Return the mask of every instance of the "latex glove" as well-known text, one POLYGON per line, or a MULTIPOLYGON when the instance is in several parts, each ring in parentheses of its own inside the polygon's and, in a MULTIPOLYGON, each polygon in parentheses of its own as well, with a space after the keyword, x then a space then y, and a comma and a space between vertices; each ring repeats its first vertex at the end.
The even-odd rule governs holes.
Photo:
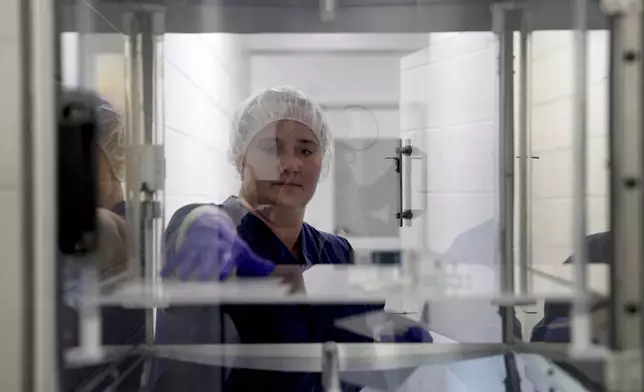
POLYGON ((421 327, 412 327, 405 330, 394 335, 389 335, 381 336, 381 342, 394 343, 433 343, 433 339, 429 331, 421 327))
POLYGON ((257 256, 238 235, 235 225, 224 212, 210 206, 193 210, 186 218, 184 224, 180 229, 179 235, 176 244, 168 244, 171 248, 166 253, 166 264, 161 272, 161 277, 177 276, 182 280, 187 280, 194 276, 201 281, 218 280, 225 280, 234 274, 246 277, 256 277, 267 276, 273 273, 276 268, 274 264, 257 256))

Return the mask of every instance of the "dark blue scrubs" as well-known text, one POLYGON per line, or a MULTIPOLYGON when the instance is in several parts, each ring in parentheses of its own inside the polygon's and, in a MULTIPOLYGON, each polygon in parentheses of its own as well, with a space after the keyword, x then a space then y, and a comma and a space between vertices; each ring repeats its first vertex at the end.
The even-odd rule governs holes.
MULTIPOLYGON (((106 307, 101 309, 102 323, 103 345, 135 345, 144 343, 145 335, 145 311, 138 309, 125 309, 118 307, 106 307)), ((65 370, 63 378, 63 391, 68 392, 82 390, 87 383, 106 369, 110 364, 98 366, 91 366, 65 370)), ((63 306, 63 347, 73 347, 78 345, 78 317, 75 309, 63 306)), ((139 391, 142 364, 138 364, 120 384, 115 390, 121 392, 139 391)), ((117 377, 125 372, 141 358, 130 356, 122 360, 117 369, 117 377)), ((125 220, 125 202, 120 202, 110 210, 125 220)), ((105 390, 115 380, 109 375, 94 390, 100 391, 105 390)))
MULTIPOLYGON (((544 317, 535 326, 532 331, 531 342, 555 341, 560 342, 565 341, 569 341, 569 331, 560 331, 554 332, 550 331, 549 325, 558 319, 569 317, 571 308, 570 304, 564 303, 556 303, 546 302, 544 306, 544 317), (550 333, 550 339, 547 338, 550 333)), ((612 265, 612 247, 610 233, 605 232, 590 235, 586 237, 588 252, 588 264, 607 264, 612 265)), ((570 256, 563 264, 569 264, 573 262, 573 256, 570 256)))
MULTIPOLYGON (((218 307, 173 308, 159 313, 157 320, 157 344, 213 344, 226 342, 223 331, 224 319, 229 318, 236 329, 240 343, 319 343, 328 341, 343 342, 370 342, 370 339, 334 327, 335 320, 353 315, 382 309, 384 305, 304 305, 229 305, 218 307)), ((323 391, 319 374, 275 372, 238 369, 225 369, 169 360, 158 360, 155 387, 156 392, 175 391, 209 391, 241 392, 260 391, 299 392, 323 391)), ((295 257, 262 220, 250 213, 236 197, 230 197, 220 206, 237 225, 238 234, 256 254, 279 265, 288 264, 344 264, 353 262, 353 251, 348 241, 335 235, 321 232, 304 222, 299 239, 302 252, 301 258, 295 257)), ((179 228, 189 212, 201 205, 193 204, 184 207, 177 211, 171 220, 166 233, 166 244, 171 247, 175 243, 179 228)), ((355 391, 356 387, 345 385, 343 391, 355 391)))

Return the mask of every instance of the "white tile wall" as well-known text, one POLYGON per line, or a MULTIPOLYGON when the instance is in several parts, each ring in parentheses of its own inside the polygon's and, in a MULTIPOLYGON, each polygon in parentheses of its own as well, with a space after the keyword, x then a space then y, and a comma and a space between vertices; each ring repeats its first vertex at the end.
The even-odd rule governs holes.
MULTIPOLYGON (((574 41, 572 33, 564 31, 533 32, 531 65, 533 70, 532 79, 531 116, 532 152, 541 159, 532 161, 532 202, 533 206, 532 235, 534 264, 562 263, 573 251, 572 236, 572 188, 574 176, 572 147, 574 126, 573 97, 573 65, 574 41)), ((589 213, 588 222, 588 233, 606 230, 608 225, 607 204, 608 183, 607 103, 608 49, 607 33, 602 30, 589 33, 588 76, 588 171, 587 204, 589 213)))
POLYGON ((21 207, 20 185, 21 171, 20 158, 21 142, 21 114, 20 97, 22 93, 20 84, 21 66, 18 40, 20 36, 18 11, 20 0, 3 1, 0 28, 0 55, 3 59, 0 74, 0 82, 3 87, 3 92, 0 96, 0 213, 4 227, 0 242, 1 255, 3 260, 3 272, 0 276, 0 312, 3 316, 0 322, 1 337, 0 342, 3 364, 0 368, 0 376, 3 391, 16 392, 23 390, 21 369, 22 363, 21 355, 22 335, 22 307, 20 301, 22 297, 21 272, 22 268, 21 207))
MULTIPOLYGON (((422 236, 428 248, 437 251, 447 251, 456 237, 466 231, 494 218, 496 210, 496 149, 498 128, 495 124, 496 110, 496 46, 493 34, 485 33, 442 33, 429 35, 429 47, 404 58, 401 63, 400 121, 403 132, 415 130, 425 132, 425 150, 428 156, 427 185, 427 211, 423 219, 427 230, 422 236)), ((407 229, 404 235, 416 236, 407 229)))
POLYGON ((251 65, 252 85, 254 90, 287 84, 301 89, 323 104, 362 103, 390 104, 398 101, 399 81, 399 54, 382 55, 378 54, 323 54, 310 54, 306 53, 302 55, 252 55, 251 65))
POLYGON ((249 92, 248 59, 245 50, 243 37, 226 34, 166 34, 164 45, 165 62, 164 66, 165 130, 167 176, 166 181, 166 219, 170 218, 177 209, 186 204, 194 202, 221 202, 229 195, 236 194, 239 188, 238 179, 233 167, 227 161, 230 132, 234 114, 242 100, 249 92))

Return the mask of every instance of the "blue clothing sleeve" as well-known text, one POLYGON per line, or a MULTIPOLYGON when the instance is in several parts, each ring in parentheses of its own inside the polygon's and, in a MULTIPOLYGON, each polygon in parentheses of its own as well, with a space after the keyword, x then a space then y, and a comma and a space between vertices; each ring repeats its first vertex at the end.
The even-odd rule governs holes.
MULTIPOLYGON (((365 313, 383 310, 384 304, 327 305, 324 305, 316 307, 316 314, 321 324, 325 326, 324 340, 337 342, 352 343, 373 342, 373 339, 356 334, 334 326, 337 320, 365 313)), ((333 263, 344 264, 354 264, 354 250, 348 241, 344 238, 329 234, 324 233, 323 237, 330 246, 334 255, 329 261, 333 263)))

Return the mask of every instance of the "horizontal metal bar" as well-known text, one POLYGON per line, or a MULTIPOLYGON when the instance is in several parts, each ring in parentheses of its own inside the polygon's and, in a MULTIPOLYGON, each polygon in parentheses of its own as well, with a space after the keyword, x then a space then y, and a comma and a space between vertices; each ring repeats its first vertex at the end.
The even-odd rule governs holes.
MULTIPOLYGON (((275 6, 227 6, 184 4, 171 4, 167 6, 166 33, 226 32, 231 33, 412 33, 476 31, 492 31, 492 20, 489 10, 494 0, 486 0, 471 3, 459 2, 424 4, 380 5, 363 5, 352 7, 341 6, 337 11, 335 20, 331 23, 321 22, 318 6, 280 6, 278 1, 275 6)), ((570 3, 565 1, 535 1, 528 2, 532 15, 533 30, 571 29, 572 13, 570 3)), ((118 28, 123 14, 132 10, 130 6, 102 2, 95 8, 102 17, 97 20, 96 26, 97 32, 114 32, 114 26, 118 28)), ((66 31, 78 31, 78 22, 73 6, 64 6, 62 16, 61 27, 66 31)), ((606 20, 595 1, 589 11, 589 28, 600 29, 606 28, 606 20)), ((520 23, 509 23, 518 29, 520 23)))

